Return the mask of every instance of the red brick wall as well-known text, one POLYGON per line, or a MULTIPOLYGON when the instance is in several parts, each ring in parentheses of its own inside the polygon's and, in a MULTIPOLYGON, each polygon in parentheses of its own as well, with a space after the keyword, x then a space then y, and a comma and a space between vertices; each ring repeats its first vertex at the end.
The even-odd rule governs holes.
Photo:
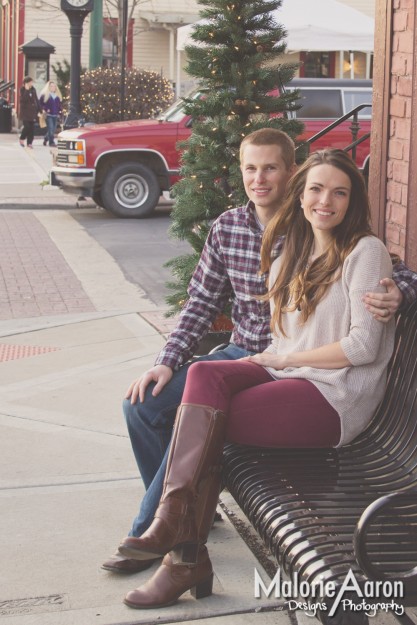
POLYGON ((408 189, 410 177, 410 143, 412 110, 413 72, 413 57, 415 44, 414 21, 414 0, 394 0, 391 75, 389 111, 390 119, 387 170, 387 193, 385 237, 390 251, 397 253, 403 258, 405 257, 407 218, 408 189))

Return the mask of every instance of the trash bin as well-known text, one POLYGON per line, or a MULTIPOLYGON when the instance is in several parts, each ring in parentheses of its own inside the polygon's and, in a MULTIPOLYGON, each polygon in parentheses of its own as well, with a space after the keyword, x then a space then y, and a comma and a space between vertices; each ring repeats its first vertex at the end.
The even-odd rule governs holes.
POLYGON ((12 107, 5 98, 0 98, 0 133, 7 133, 11 132, 12 126, 12 107))

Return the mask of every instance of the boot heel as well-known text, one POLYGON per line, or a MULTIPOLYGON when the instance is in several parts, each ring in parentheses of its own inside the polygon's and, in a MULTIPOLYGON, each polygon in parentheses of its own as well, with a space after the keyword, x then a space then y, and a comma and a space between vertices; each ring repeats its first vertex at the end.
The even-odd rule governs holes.
POLYGON ((171 556, 174 564, 196 564, 198 559, 199 545, 198 543, 186 543, 176 546, 171 552, 171 556))
POLYGON ((210 577, 190 589, 191 595, 196 599, 201 599, 211 595, 212 593, 214 575, 215 574, 211 573, 210 577))

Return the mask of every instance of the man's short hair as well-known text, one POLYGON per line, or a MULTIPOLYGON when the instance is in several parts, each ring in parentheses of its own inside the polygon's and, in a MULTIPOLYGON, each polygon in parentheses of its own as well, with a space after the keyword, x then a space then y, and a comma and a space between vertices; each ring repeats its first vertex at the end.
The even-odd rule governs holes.
POLYGON ((288 170, 292 167, 295 161, 295 146, 293 140, 284 132, 278 129, 272 128, 262 128, 247 135, 242 141, 240 147, 240 161, 242 162, 243 151, 246 145, 250 144, 258 146, 269 145, 275 145, 281 147, 282 158, 288 170))

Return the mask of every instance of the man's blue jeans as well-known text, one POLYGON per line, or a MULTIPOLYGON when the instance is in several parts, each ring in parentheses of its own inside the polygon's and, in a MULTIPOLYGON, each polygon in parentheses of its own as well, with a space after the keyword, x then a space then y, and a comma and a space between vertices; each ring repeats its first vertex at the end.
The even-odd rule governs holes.
MULTIPOLYGON (((188 368, 192 362, 189 362, 176 371, 170 381, 156 398, 151 395, 154 383, 148 386, 144 402, 132 405, 129 400, 125 400, 123 405, 128 431, 136 461, 145 486, 146 491, 141 503, 138 513, 133 522, 129 535, 138 537, 148 528, 154 517, 162 492, 172 431, 177 409, 181 402, 188 368)), ((199 357, 194 360, 236 360, 245 356, 254 354, 230 343, 225 349, 199 357)))

